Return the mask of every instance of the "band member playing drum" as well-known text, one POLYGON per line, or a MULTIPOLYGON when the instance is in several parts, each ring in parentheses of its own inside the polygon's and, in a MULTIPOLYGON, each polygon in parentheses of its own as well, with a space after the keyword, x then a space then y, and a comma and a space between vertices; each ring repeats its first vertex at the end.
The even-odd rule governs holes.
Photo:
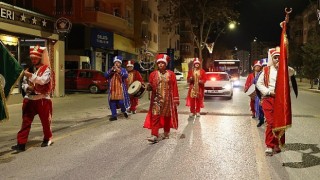
POLYGON ((130 100, 128 95, 126 83, 126 79, 128 78, 128 74, 126 70, 126 69, 121 67, 122 61, 122 56, 115 56, 113 61, 114 65, 113 67, 108 70, 105 74, 105 76, 108 80, 109 90, 109 96, 108 98, 111 111, 112 115, 109 120, 112 121, 117 120, 117 106, 120 106, 122 112, 127 119, 128 115, 126 112, 127 108, 131 107, 130 106, 130 100))
MULTIPOLYGON (((127 85, 128 88, 134 81, 138 81, 142 83, 143 83, 143 80, 141 75, 138 70, 134 70, 134 61, 132 60, 128 60, 126 64, 126 68, 128 72, 127 85)), ((132 95, 130 95, 130 101, 131 107, 130 105, 129 111, 133 114, 137 113, 136 112, 137 107, 138 103, 138 98, 132 95)))
MULTIPOLYGON (((246 80, 245 86, 244 88, 244 92, 247 92, 249 90, 250 86, 252 86, 254 84, 254 80, 257 75, 258 75, 262 68, 262 66, 260 62, 261 61, 255 61, 255 63, 252 68, 253 68, 254 72, 249 74, 246 80)), ((252 114, 252 118, 255 118, 256 117, 255 102, 255 98, 250 98, 250 109, 252 114)))
POLYGON ((200 67, 201 62, 198 58, 194 58, 193 63, 193 67, 190 71, 189 69, 187 80, 189 84, 189 89, 186 101, 186 106, 190 106, 190 113, 191 111, 190 117, 194 117, 195 115, 200 118, 200 108, 204 108, 204 102, 203 104, 204 98, 204 83, 206 82, 206 78, 205 71, 201 68, 200 67))
POLYGON ((171 71, 166 69, 166 67, 170 59, 166 54, 160 54, 156 56, 156 61, 158 69, 152 72, 149 77, 149 84, 147 90, 152 91, 151 98, 150 107, 145 120, 144 127, 145 128, 151 129, 151 136, 147 140, 151 142, 155 143, 159 141, 164 138, 169 138, 170 128, 178 129, 178 120, 177 107, 179 104, 179 97, 177 83, 175 74, 171 71), (160 128, 164 128, 164 137, 160 137, 158 132, 160 128))

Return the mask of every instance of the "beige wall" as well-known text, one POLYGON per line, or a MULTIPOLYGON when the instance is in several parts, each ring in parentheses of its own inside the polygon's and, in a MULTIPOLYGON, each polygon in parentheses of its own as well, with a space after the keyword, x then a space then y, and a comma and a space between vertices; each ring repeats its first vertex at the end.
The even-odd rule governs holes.
POLYGON ((135 42, 132 40, 124 37, 117 34, 114 34, 114 49, 120 50, 123 51, 134 54, 138 55, 137 54, 135 47, 135 42))
POLYGON ((57 97, 61 97, 65 95, 65 74, 64 76, 65 70, 65 66, 64 68, 65 62, 65 45, 64 41, 57 41, 54 45, 54 69, 56 82, 54 96, 57 97))

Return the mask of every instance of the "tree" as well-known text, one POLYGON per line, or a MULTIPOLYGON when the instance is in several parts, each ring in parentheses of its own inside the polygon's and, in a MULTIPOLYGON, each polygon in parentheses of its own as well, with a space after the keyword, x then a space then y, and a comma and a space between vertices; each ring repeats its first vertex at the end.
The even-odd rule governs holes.
POLYGON ((318 42, 307 42, 302 48, 302 56, 304 64, 303 67, 303 72, 305 76, 309 79, 310 79, 311 88, 313 88, 314 82, 313 80, 320 77, 320 43, 318 42))
POLYGON ((301 46, 298 45, 294 43, 289 43, 289 57, 288 55, 289 61, 289 65, 294 68, 297 72, 297 75, 300 77, 302 77, 302 70, 303 64, 302 51, 301 46))
POLYGON ((218 38, 224 31, 230 22, 234 22, 239 18, 239 13, 235 10, 239 0, 160 0, 175 4, 170 7, 176 7, 171 11, 175 14, 166 18, 171 22, 176 22, 173 20, 170 21, 172 18, 176 20, 187 19, 191 21, 191 34, 195 44, 199 51, 198 57, 202 59, 202 51, 204 48, 206 43, 212 43, 213 47, 215 42, 218 38), (211 42, 207 42, 210 36, 211 42))

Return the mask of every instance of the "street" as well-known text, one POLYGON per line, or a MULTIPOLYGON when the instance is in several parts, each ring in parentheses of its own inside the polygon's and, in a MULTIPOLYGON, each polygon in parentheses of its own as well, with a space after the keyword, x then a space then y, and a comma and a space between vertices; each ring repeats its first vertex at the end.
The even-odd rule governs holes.
POLYGON ((205 98, 205 106, 199 118, 189 118, 189 108, 185 106, 185 99, 187 92, 186 81, 179 82, 180 104, 178 109, 179 117, 179 129, 171 131, 170 139, 163 140, 156 144, 150 144, 146 139, 150 134, 150 130, 142 128, 145 116, 149 106, 147 95, 140 101, 137 114, 131 115, 126 120, 122 115, 117 121, 109 122, 110 111, 107 107, 107 94, 92 94, 76 93, 60 99, 54 99, 53 132, 53 145, 46 148, 41 148, 42 134, 41 124, 38 118, 34 121, 26 151, 18 154, 11 150, 10 146, 15 144, 15 137, 20 127, 21 104, 9 106, 11 121, 1 124, 0 131, 3 133, 0 138, 1 142, 0 151, 0 179, 131 179, 210 179, 317 179, 320 175, 320 127, 319 94, 301 90, 297 99, 292 95, 292 101, 293 123, 286 133, 286 145, 282 153, 269 157, 265 156, 264 135, 265 126, 257 128, 258 119, 251 119, 249 108, 249 98, 243 92, 243 87, 235 87, 233 98, 229 100, 221 97, 205 98))

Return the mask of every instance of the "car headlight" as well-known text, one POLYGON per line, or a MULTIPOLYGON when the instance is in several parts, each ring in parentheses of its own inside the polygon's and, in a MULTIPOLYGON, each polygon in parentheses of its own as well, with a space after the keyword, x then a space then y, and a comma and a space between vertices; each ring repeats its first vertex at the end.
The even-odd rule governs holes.
POLYGON ((227 90, 231 90, 232 88, 233 87, 229 84, 227 84, 222 87, 227 90))
POLYGON ((238 80, 234 81, 234 85, 237 86, 241 85, 240 84, 240 82, 241 81, 238 80))

